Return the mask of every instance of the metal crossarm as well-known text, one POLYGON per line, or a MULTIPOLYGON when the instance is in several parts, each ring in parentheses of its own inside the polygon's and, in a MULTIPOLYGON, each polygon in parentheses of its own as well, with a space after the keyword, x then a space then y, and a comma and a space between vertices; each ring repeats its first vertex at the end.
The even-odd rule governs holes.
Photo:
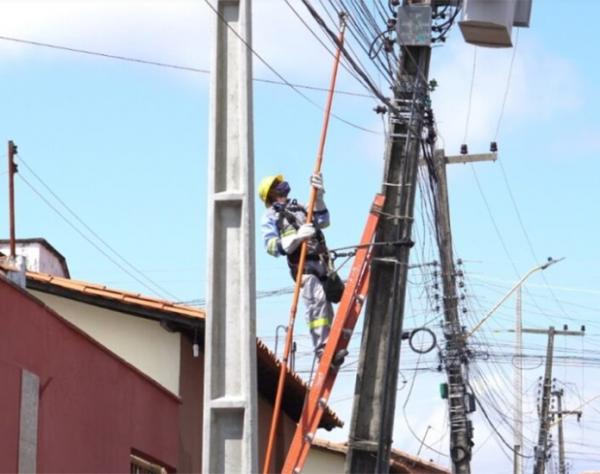
POLYGON ((301 472, 330 395, 337 376, 339 366, 335 357, 344 354, 359 316, 368 291, 370 267, 372 252, 372 243, 376 231, 384 201, 384 195, 377 195, 375 199, 362 236, 351 271, 330 332, 329 338, 310 389, 307 400, 296 430, 285 461, 282 473, 289 474, 301 472))

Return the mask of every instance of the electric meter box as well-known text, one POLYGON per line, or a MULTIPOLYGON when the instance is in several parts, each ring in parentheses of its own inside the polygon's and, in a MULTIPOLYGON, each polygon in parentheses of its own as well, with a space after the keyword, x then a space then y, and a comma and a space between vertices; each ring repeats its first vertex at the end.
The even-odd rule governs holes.
POLYGON ((397 12, 396 33, 397 33, 398 43, 404 46, 430 46, 432 35, 432 11, 430 5, 424 5, 412 4, 410 5, 404 5, 399 8, 397 12))
POLYGON ((529 27, 532 0, 464 0, 462 18, 459 24, 461 31, 466 42, 480 46, 489 47, 512 47, 511 35, 513 26, 529 27))

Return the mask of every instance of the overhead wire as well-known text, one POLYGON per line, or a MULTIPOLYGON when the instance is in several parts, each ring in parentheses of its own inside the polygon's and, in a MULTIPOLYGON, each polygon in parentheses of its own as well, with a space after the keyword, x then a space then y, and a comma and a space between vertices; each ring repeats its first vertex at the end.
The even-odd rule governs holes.
MULTIPOLYGON (((505 184, 520 226, 532 255, 535 261, 539 261, 537 256, 531 239, 527 230, 509 181, 507 173, 503 164, 502 160, 498 160, 503 178, 505 184)), ((504 93, 500 112, 493 141, 497 141, 509 94, 515 60, 519 42, 519 28, 516 28, 515 39, 504 93)), ((562 312, 566 315, 568 314, 550 287, 545 274, 542 273, 542 277, 546 284, 548 290, 562 312)))
MULTIPOLYGON (((56 207, 41 193, 25 178, 21 174, 17 174, 18 178, 22 181, 48 206, 66 223, 77 233, 110 261, 136 281, 154 294, 157 290, 149 285, 129 270, 92 240, 75 225, 56 207)), ((177 297, 173 297, 174 301, 178 299, 177 297)))
MULTIPOLYGON (((361 49, 366 53, 368 49, 368 45, 373 41, 373 37, 378 37, 381 31, 377 24, 372 18, 370 10, 364 4, 360 5, 356 5, 356 1, 346 5, 342 0, 328 1, 338 14, 343 12, 349 16, 349 21, 351 29, 351 34, 356 40, 361 49)), ((379 68, 377 63, 373 63, 375 67, 379 68)), ((372 60, 375 58, 369 58, 372 60)))
MULTIPOLYGON (((308 0, 301 0, 311 15, 336 46, 340 47, 343 57, 357 73, 361 78, 364 85, 380 100, 393 110, 394 108, 389 99, 383 95, 381 91, 377 87, 364 69, 360 67, 344 45, 339 44, 335 33, 326 23, 325 21, 313 6, 308 0)), ((349 33, 354 34, 355 28, 349 28, 349 33)), ((353 20, 352 14, 349 18, 351 24, 353 20)))
MULTIPOLYGON (((332 57, 335 57, 335 53, 331 50, 319 36, 310 26, 307 22, 294 7, 289 0, 284 0, 286 4, 298 19, 305 27, 311 34, 332 57)), ((343 62, 341 64, 344 69, 360 83, 360 80, 355 71, 343 62)), ((358 94, 362 97, 375 98, 372 94, 360 93, 350 93, 353 94, 358 94)), ((336 94, 340 94, 340 90, 336 90, 336 94)), ((322 88, 323 92, 327 89, 322 88)))
MULTIPOLYGON (((497 235, 506 254, 517 276, 519 273, 495 220, 488 201, 485 195, 474 166, 470 164, 471 169, 481 196, 483 200, 497 235)), ((504 180, 521 228, 524 234, 530 250, 535 260, 538 261, 533 245, 526 229, 511 188, 502 162, 500 160, 500 166, 504 180)), ((500 125, 502 120, 509 91, 513 68, 518 42, 518 29, 517 29, 515 45, 509 68, 508 76, 500 113, 496 129, 496 140, 500 129, 500 125)), ((477 59, 477 50, 474 46, 473 62, 466 121, 464 138, 463 143, 466 144, 467 140, 472 98, 475 79, 477 59)), ((560 310, 566 315, 567 313, 560 303, 555 294, 550 289, 548 289, 560 310)), ((547 278, 542 274, 544 280, 548 286, 547 278)), ((535 304, 539 306, 534 298, 535 304)))
MULTIPOLYGON (((318 0, 323 10, 330 20, 332 24, 336 23, 335 17, 339 18, 340 12, 333 8, 334 12, 330 12, 322 0, 318 0)), ((346 46, 351 53, 357 58, 357 62, 362 69, 366 71, 366 69, 362 62, 358 59, 358 55, 351 44, 347 44, 350 42, 346 39, 346 46)), ((331 43, 331 38, 328 36, 328 38, 331 43)), ((342 64, 346 64, 343 62, 342 60, 342 64)), ((349 66, 344 66, 347 67, 349 66)))
MULTIPOLYGON (((474 396, 475 400, 477 404, 481 410, 490 427, 495 432, 498 437, 507 448, 516 455, 523 458, 531 458, 534 456, 528 456, 514 450, 514 447, 509 444, 505 439, 503 435, 499 432, 494 422, 492 421, 480 400, 478 396, 474 396)), ((468 385, 474 395, 476 393, 473 388, 469 383, 468 385)))
MULTIPOLYGON (((283 82, 287 85, 305 100, 317 108, 322 111, 324 110, 322 106, 313 100, 293 85, 255 50, 227 21, 221 12, 220 12, 211 4, 209 0, 204 0, 205 4, 216 14, 218 18, 238 39, 254 56, 274 74, 283 82)), ((380 134, 378 132, 353 123, 332 112, 331 116, 344 123, 354 128, 373 134, 380 134)))
POLYGON ((158 292, 168 296, 172 300, 179 299, 173 294, 154 281, 130 262, 95 231, 69 206, 65 202, 33 169, 23 158, 21 154, 16 155, 19 162, 23 164, 25 167, 36 179, 68 212, 80 224, 94 237, 101 243, 111 252, 124 264, 146 281, 150 285, 154 288, 153 292, 158 292))
MULTIPOLYGON (((210 70, 191 66, 187 66, 121 55, 72 47, 50 43, 0 35, 0 41, 13 42, 33 46, 41 47, 74 53, 99 57, 127 62, 142 64, 164 68, 204 74, 210 74, 210 70)), ((303 89, 322 92, 327 92, 327 88, 317 86, 287 82, 255 77, 252 81, 281 86, 290 87, 290 84, 299 89, 303 89)), ((374 97, 370 94, 359 92, 343 90, 337 90, 336 94, 373 99, 374 97)))
POLYGON ((469 129, 473 95, 475 79, 477 63, 477 46, 473 46, 473 57, 472 72, 469 91, 468 100, 467 110, 466 114, 464 135, 463 144, 467 144, 468 133, 469 129))

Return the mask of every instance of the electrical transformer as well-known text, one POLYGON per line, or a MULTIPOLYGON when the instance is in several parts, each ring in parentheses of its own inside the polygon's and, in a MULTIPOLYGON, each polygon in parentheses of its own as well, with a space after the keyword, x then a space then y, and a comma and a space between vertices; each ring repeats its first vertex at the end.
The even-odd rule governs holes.
POLYGON ((461 31, 466 42, 480 46, 491 47, 512 47, 511 37, 512 27, 528 27, 530 19, 532 0, 464 0, 462 18, 459 24, 461 31))

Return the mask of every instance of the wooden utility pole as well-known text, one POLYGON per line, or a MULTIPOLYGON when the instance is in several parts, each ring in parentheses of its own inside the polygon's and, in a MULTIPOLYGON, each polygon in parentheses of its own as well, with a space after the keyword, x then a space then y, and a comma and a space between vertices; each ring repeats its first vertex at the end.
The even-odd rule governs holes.
POLYGON ((538 442, 535 451, 535 459, 534 474, 544 474, 547 455, 547 441, 549 430, 550 419, 549 414, 549 409, 552 385, 552 369, 553 361, 554 339, 555 335, 574 336, 582 336, 586 333, 582 331, 556 330, 552 325, 548 330, 534 329, 522 329, 522 333, 543 334, 547 334, 548 338, 545 369, 543 381, 542 402, 540 412, 540 423, 538 435, 538 442))
MULTIPOLYGON (((425 111, 428 105, 428 76, 431 50, 429 33, 426 44, 418 45, 401 44, 398 78, 394 90, 393 108, 389 110, 389 135, 387 139, 382 193, 386 196, 381 220, 375 243, 394 242, 398 245, 375 246, 359 362, 345 471, 349 473, 388 473, 395 408, 399 359, 411 238, 418 162, 425 111)), ((422 8, 429 10, 428 28, 431 29, 431 5, 404 5, 405 9, 422 8)))
POLYGON ((9 226, 10 230, 9 239, 9 255, 10 259, 14 259, 16 256, 16 241, 15 218, 14 177, 18 169, 14 161, 14 157, 17 152, 17 147, 12 140, 8 142, 8 168, 9 190, 9 226))

